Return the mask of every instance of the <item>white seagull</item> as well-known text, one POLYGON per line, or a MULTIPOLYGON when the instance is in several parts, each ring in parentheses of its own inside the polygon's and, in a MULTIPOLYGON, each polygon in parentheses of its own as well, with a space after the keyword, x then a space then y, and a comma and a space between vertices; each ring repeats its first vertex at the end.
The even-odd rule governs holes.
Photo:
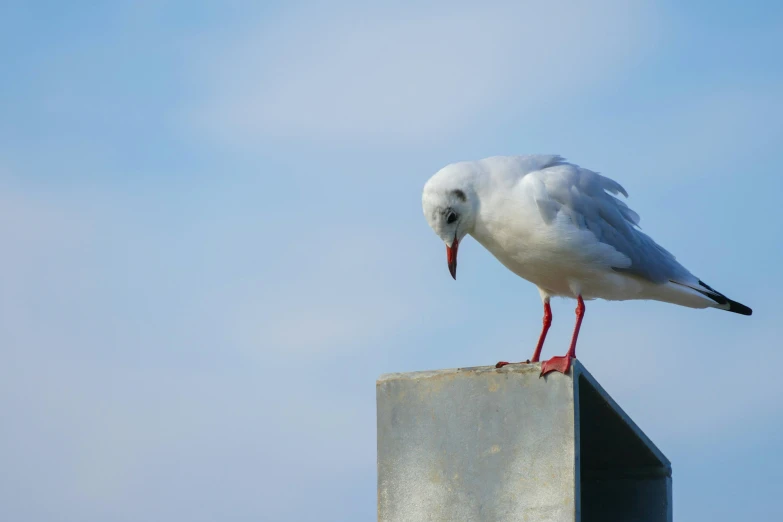
MULTIPOLYGON (((458 246, 469 233, 512 272, 536 285, 544 305, 543 328, 532 358, 528 362, 538 362, 551 320, 550 297, 559 296, 577 299, 576 322, 569 350, 565 356, 552 358, 542 364, 541 376, 553 371, 569 372, 585 308, 583 301, 598 298, 609 300, 649 299, 695 308, 711 307, 751 316, 751 309, 726 297, 693 275, 668 252, 638 228, 639 216, 614 195, 627 193, 621 185, 611 179, 566 161, 558 155, 527 155, 523 156, 500 156, 448 165, 436 173, 425 185, 422 198, 424 214, 430 226, 446 245, 448 266, 451 275, 456 279, 458 246)), ((498 368, 508 363, 499 361, 498 368)))

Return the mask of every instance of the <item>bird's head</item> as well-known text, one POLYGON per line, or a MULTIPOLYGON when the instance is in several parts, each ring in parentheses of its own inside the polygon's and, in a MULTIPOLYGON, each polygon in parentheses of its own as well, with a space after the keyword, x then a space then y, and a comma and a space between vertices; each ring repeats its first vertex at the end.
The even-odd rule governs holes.
POLYGON ((463 238, 474 229, 478 202, 474 190, 465 183, 461 176, 448 176, 444 169, 431 178, 424 187, 422 201, 424 214, 430 226, 446 245, 448 269, 452 276, 456 280, 457 257, 458 248, 463 238))

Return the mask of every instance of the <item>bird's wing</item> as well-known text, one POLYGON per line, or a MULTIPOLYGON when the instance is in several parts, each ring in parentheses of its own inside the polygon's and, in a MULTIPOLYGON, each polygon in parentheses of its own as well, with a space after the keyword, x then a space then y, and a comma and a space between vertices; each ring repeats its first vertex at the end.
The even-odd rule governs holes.
POLYGON ((533 188, 535 202, 542 217, 546 223, 551 224, 559 214, 563 213, 574 227, 591 232, 598 242, 608 245, 626 256, 630 261, 629 266, 611 267, 616 270, 636 275, 655 283, 663 283, 671 280, 690 281, 695 278, 681 265, 677 262, 674 256, 638 229, 640 216, 614 195, 621 194, 627 198, 627 192, 620 184, 609 178, 569 163, 562 163, 527 174, 526 178, 533 188))

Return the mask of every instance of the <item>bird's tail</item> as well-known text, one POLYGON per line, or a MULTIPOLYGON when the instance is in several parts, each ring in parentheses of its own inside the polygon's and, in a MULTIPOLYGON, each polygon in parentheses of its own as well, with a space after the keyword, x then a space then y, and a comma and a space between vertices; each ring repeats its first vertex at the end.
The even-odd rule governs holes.
POLYGON ((736 301, 730 299, 700 280, 695 284, 686 283, 670 280, 671 283, 692 291, 711 300, 709 306, 748 316, 752 315, 752 309, 736 301))

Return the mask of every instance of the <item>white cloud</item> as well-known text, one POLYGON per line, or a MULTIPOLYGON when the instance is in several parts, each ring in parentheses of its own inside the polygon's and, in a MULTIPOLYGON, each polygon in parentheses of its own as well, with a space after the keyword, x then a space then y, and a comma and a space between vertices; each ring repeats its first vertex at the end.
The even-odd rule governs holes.
MULTIPOLYGON (((268 354, 249 363, 235 352, 265 339, 260 335, 220 345, 234 333, 223 320, 241 305, 221 294, 203 296, 197 271, 187 277, 188 288, 156 284, 158 278, 176 277, 166 259, 186 251, 191 260, 203 251, 201 240, 216 249, 216 236, 195 232, 199 240, 170 250, 162 249, 154 231, 124 221, 139 219, 107 192, 96 199, 115 203, 98 224, 91 199, 38 188, 31 182, 18 184, 0 177, 0 231, 4 235, 6 254, 0 260, 0 359, 0 407, 6 421, 0 431, 0 457, 8 472, 0 474, 0 503, 12 519, 45 520, 64 516, 86 520, 116 520, 119 512, 136 520, 185 517, 191 520, 215 520, 239 513, 257 519, 271 512, 294 518, 310 506, 292 507, 302 486, 315 496, 336 491, 314 485, 339 470, 351 478, 372 468, 374 445, 372 409, 372 375, 338 379, 324 369, 336 364, 298 367, 290 373, 269 368, 288 353, 268 354), (157 302, 169 302, 174 294, 186 294, 178 307, 165 307, 158 324, 145 296, 152 295, 157 302), (104 254, 130 242, 139 248, 127 248, 128 261, 104 254), (118 281, 130 281, 138 291, 112 291, 118 281), (206 308, 186 309, 184 303, 204 298, 206 308), (209 354, 198 353, 198 341, 207 342, 209 354), (151 256, 156 270, 140 268, 151 256), (291 461, 307 463, 305 476, 291 461), (358 382, 366 386, 367 394, 355 393, 358 382), (192 498, 208 498, 209 502, 193 504, 192 498)), ((360 252, 378 245, 351 240, 336 250, 344 254, 314 258, 316 270, 302 282, 323 286, 336 266, 356 273, 369 258, 360 252)), ((328 301, 325 289, 311 289, 327 303, 315 303, 308 310, 335 303, 355 314, 349 331, 379 327, 375 322, 364 324, 373 307, 356 298, 360 291, 355 285, 328 301)), ((209 275, 234 288, 242 277, 228 271, 225 264, 209 275)), ((282 322, 290 311, 269 300, 272 319, 282 322)), ((334 291, 351 278, 348 271, 331 280, 334 291)), ((319 507, 340 511, 339 501, 325 499, 319 507)), ((297 328, 312 331, 316 327, 305 319, 297 328)), ((342 337, 317 338, 318 346, 342 337)), ((302 256, 302 273, 308 274, 307 259, 302 256)), ((201 233, 202 222, 188 220, 201 233)), ((272 296, 253 295, 263 303, 272 296)), ((129 209, 140 207, 131 199, 129 209)), ((366 276, 358 280, 373 285, 366 276)))
POLYGON ((199 81, 212 87, 207 102, 196 111, 196 123, 228 139, 304 138, 322 140, 386 139, 433 140, 479 123, 493 111, 515 110, 555 103, 559 96, 578 94, 603 80, 631 57, 649 37, 651 26, 649 13, 635 4, 608 0, 599 2, 499 3, 476 5, 440 4, 429 9, 355 10, 345 14, 312 11, 262 23, 254 37, 238 39, 198 71, 199 81))
MULTIPOLYGON (((743 85, 727 87, 719 85, 698 95, 688 92, 677 96, 664 106, 650 106, 645 108, 646 112, 625 123, 623 127, 613 129, 612 142, 618 150, 633 151, 632 161, 625 153, 606 155, 603 165, 616 173, 620 182, 637 177, 644 180, 655 179, 658 185, 672 185, 697 178, 714 181, 716 177, 736 177, 735 165, 747 164, 774 150, 773 143, 779 141, 783 128, 779 123, 783 118, 783 106, 776 100, 781 86, 773 82, 749 82, 743 85)), ((742 175, 747 179, 765 176, 764 168, 755 168, 742 175)))
POLYGON ((4 257, 20 255, 29 257, 55 247, 68 247, 69 242, 77 242, 83 239, 90 226, 80 213, 76 212, 68 205, 53 204, 57 198, 52 196, 51 191, 41 184, 37 191, 33 185, 24 190, 19 188, 19 182, 8 172, 0 169, 0 234, 6 243, 4 250, 4 257))
POLYGON ((233 341, 249 356, 265 361, 300 357, 334 357, 359 349, 366 350, 368 343, 391 337, 402 328, 409 329, 423 323, 435 306, 435 297, 421 296, 417 283, 419 264, 405 266, 405 260, 395 264, 395 252, 414 251, 410 238, 399 237, 393 230, 346 229, 340 230, 340 237, 333 237, 325 231, 316 231, 306 244, 296 245, 276 244, 274 255, 284 263, 282 270, 270 265, 261 271, 261 280, 230 291, 232 296, 223 300, 234 305, 228 316, 228 328, 233 334, 233 341))
POLYGON ((58 200, 43 184, 30 183, 25 189, 13 175, 0 173, 0 235, 3 241, 3 252, 0 262, 0 349, 10 360, 6 366, 15 367, 15 355, 42 345, 74 329, 68 320, 75 316, 74 303, 82 298, 91 282, 84 263, 85 249, 89 245, 93 226, 86 216, 71 205, 58 200))

